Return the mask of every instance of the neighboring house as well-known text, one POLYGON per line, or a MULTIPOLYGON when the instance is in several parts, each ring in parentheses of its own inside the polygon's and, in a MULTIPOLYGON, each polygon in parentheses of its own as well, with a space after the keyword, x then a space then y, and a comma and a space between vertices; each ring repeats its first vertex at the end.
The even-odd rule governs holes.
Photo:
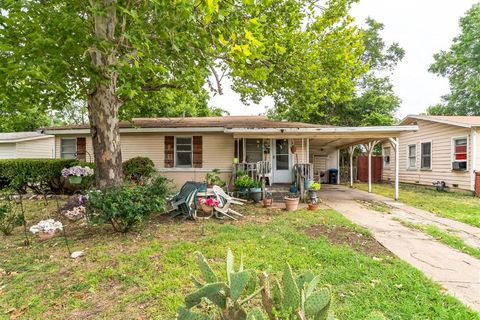
MULTIPOLYGON (((480 116, 420 116, 412 115, 406 117, 400 125, 417 125, 419 129, 417 132, 401 132, 400 137, 400 182, 416 184, 429 185, 437 181, 444 181, 450 189, 475 190, 475 171, 480 171, 480 116)), ((383 180, 394 180, 394 172, 395 155, 388 143, 383 143, 384 164, 383 173, 383 180)))
POLYGON ((37 132, 15 132, 11 133, 0 133, 0 159, 27 158, 55 158, 55 139, 53 135, 47 135, 37 132))
MULTIPOLYGON (((205 174, 215 168, 219 169, 224 180, 228 181, 234 167, 247 170, 254 170, 259 161, 265 161, 271 165, 270 179, 272 183, 291 183, 293 178, 293 169, 296 164, 304 164, 311 176, 318 180, 322 172, 332 168, 339 168, 339 150, 356 144, 398 137, 401 132, 416 130, 416 126, 356 127, 335 127, 309 124, 297 122, 274 121, 262 116, 227 116, 223 117, 165 118, 144 118, 134 119, 130 122, 120 122, 120 128, 122 155, 124 161, 137 156, 145 156, 152 159, 157 169, 168 178, 172 179, 178 186, 189 180, 201 181, 205 178, 205 174)), ((60 158, 76 157, 88 161, 93 161, 92 141, 89 127, 85 125, 43 128, 42 132, 55 136, 55 157, 60 158)))

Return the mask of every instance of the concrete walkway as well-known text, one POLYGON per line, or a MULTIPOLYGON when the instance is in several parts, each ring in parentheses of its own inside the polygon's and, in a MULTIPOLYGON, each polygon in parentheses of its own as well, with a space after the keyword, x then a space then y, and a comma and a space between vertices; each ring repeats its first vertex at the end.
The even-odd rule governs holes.
POLYGON ((339 212, 352 221, 370 230, 376 240, 400 258, 406 261, 423 272, 429 277, 440 284, 451 294, 476 311, 480 311, 480 260, 474 258, 439 242, 433 238, 419 231, 411 229, 392 219, 395 216, 414 223, 433 224, 445 228, 458 230, 463 239, 471 239, 467 242, 472 245, 476 244, 480 233, 480 229, 473 227, 448 219, 438 217, 424 211, 400 204, 395 203, 390 199, 347 187, 339 186, 322 186, 320 197, 325 204, 339 212), (384 202, 394 207, 393 214, 384 214, 368 209, 356 200, 384 202))

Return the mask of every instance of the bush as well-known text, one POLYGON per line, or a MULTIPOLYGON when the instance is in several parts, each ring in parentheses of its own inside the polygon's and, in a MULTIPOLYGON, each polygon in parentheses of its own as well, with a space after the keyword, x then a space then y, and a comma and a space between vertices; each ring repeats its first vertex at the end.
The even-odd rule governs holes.
POLYGON ((21 225, 22 221, 21 216, 17 215, 13 209, 10 203, 0 203, 0 231, 5 235, 10 235, 15 227, 21 225))
POLYGON ((25 193, 28 187, 38 193, 42 193, 46 191, 63 191, 64 187, 61 172, 63 168, 77 165, 81 162, 75 159, 9 159, 7 160, 0 160, 0 188, 11 188, 20 193, 25 193))
POLYGON ((123 162, 123 169, 124 179, 127 181, 133 182, 138 184, 146 181, 151 178, 156 171, 153 161, 147 157, 135 157, 123 162))
POLYGON ((96 224, 110 223, 115 231, 124 233, 130 230, 135 224, 148 218, 151 213, 156 212, 160 212, 165 209, 166 199, 169 192, 167 181, 164 177, 157 177, 148 183, 141 185, 125 183, 121 186, 100 191, 101 190, 91 191, 88 195, 88 200, 86 205, 88 218, 91 223, 96 224))

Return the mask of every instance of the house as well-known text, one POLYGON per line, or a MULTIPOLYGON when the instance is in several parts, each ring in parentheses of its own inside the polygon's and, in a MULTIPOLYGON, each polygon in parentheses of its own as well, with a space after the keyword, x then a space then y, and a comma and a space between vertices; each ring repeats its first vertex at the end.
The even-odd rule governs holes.
POLYGON ((55 156, 54 148, 55 142, 55 137, 52 135, 48 135, 37 132, 15 132, 11 133, 0 133, 0 159, 25 158, 54 158, 55 156))
MULTIPOLYGON (((409 115, 399 125, 408 126, 414 125, 418 126, 418 132, 406 131, 400 133, 399 178, 400 182, 425 185, 431 185, 437 181, 444 181, 449 188, 473 191, 475 190, 475 171, 480 171, 480 116, 441 116, 409 115)), ((383 181, 394 181, 394 166, 395 156, 389 144, 383 143, 383 181)))
MULTIPOLYGON (((235 169, 241 169, 254 174, 258 162, 264 161, 272 166, 269 178, 271 183, 291 183, 294 176, 295 168, 301 168, 310 178, 321 179, 325 182, 328 177, 327 170, 332 168, 339 169, 339 158, 340 150, 362 143, 368 143, 374 140, 397 139, 402 132, 416 131, 417 126, 338 127, 292 122, 270 120, 263 116, 226 116, 220 117, 166 118, 138 118, 128 122, 120 122, 120 136, 123 161, 138 156, 146 156, 153 160, 158 171, 175 182, 177 186, 189 180, 202 181, 206 173, 216 168, 220 170, 222 178, 228 182, 235 169)), ((84 125, 67 126, 44 128, 43 133, 55 136, 55 158, 75 157, 88 161, 93 161, 93 152, 89 126, 84 125)))

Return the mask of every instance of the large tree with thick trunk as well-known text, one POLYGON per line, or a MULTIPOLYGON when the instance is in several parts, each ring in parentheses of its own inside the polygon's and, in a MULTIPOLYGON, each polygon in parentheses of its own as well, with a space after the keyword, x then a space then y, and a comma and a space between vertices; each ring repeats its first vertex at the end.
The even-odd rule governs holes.
POLYGON ((266 95, 274 95, 277 101, 294 94, 310 101, 326 99, 339 102, 351 96, 357 78, 367 70, 360 57, 364 49, 361 32, 354 26, 348 12, 352 0, 317 1, 313 0, 74 0, 2 0, 0 6, 0 108, 20 112, 32 110, 62 110, 79 101, 86 101, 93 140, 97 185, 101 188, 118 185, 122 180, 119 116, 170 114, 164 108, 173 108, 179 100, 181 106, 194 105, 205 106, 209 90, 221 94, 221 77, 226 74, 233 80, 233 87, 245 100, 256 101, 266 95))

